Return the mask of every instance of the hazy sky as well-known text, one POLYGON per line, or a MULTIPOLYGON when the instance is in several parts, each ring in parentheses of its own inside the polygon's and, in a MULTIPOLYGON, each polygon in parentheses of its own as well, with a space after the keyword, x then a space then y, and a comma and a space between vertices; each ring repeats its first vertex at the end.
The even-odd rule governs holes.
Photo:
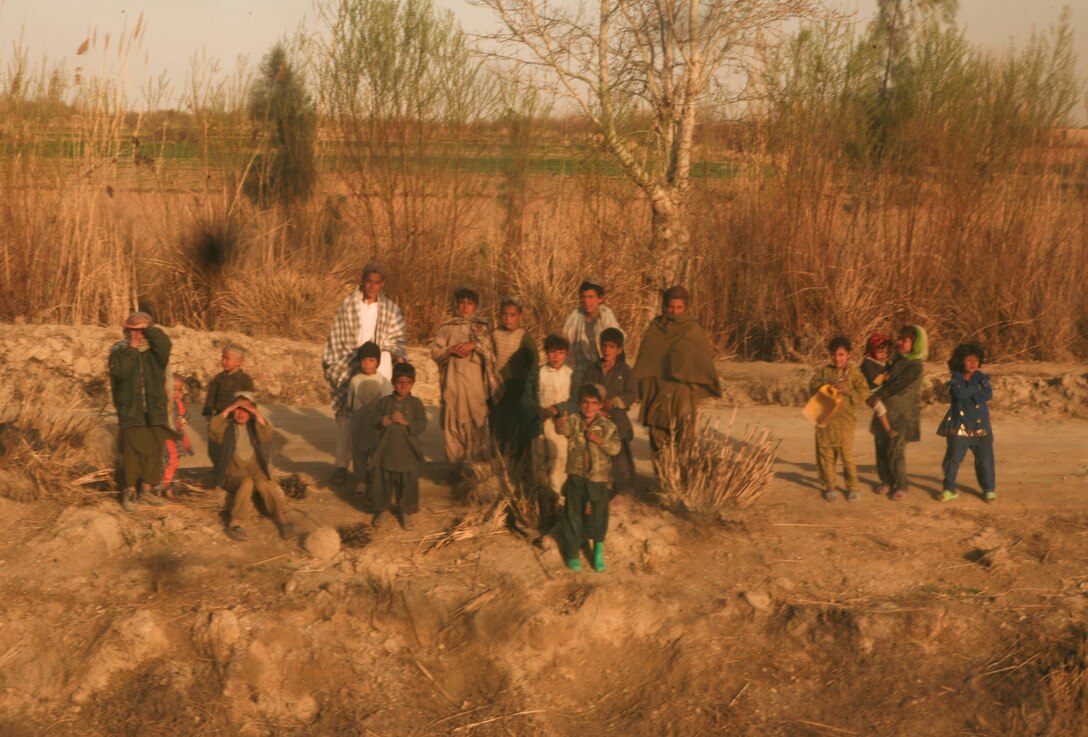
MULTIPOLYGON (((234 70, 235 58, 244 53, 254 67, 273 42, 305 22, 312 28, 315 12, 312 0, 0 0, 0 65, 8 66, 13 46, 21 34, 33 60, 66 58, 70 68, 79 63, 114 74, 118 69, 115 44, 104 54, 100 44, 107 32, 116 40, 126 28, 130 33, 141 13, 146 26, 142 42, 127 64, 128 89, 134 92, 142 81, 166 71, 175 96, 183 85, 191 56, 201 50, 220 61, 224 71, 234 70), (98 30, 99 44, 97 51, 77 59, 75 51, 92 30, 98 30)), ((1072 8, 1079 70, 1082 78, 1088 79, 1088 0, 960 0, 959 18, 971 40, 998 51, 1012 42, 1023 43, 1034 28, 1042 30, 1055 24, 1064 5, 1072 8)), ((493 22, 487 12, 471 6, 464 0, 434 0, 438 6, 453 10, 468 31, 483 31, 493 22)), ((859 22, 868 22, 877 0, 827 0, 832 7, 859 11, 859 22)), ((1082 120, 1085 116, 1083 105, 1074 113, 1082 120)))

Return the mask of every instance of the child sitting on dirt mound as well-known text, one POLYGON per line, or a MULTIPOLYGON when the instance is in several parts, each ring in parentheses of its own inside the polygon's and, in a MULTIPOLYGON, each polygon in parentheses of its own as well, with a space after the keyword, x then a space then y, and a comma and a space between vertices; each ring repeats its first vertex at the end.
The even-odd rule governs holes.
POLYGON ((403 529, 413 530, 412 515, 419 511, 419 478, 424 458, 421 437, 427 425, 426 412, 421 400, 411 395, 415 380, 415 368, 409 364, 403 363, 393 366, 393 393, 380 399, 373 410, 381 436, 371 460, 373 475, 370 487, 374 526, 379 527, 387 520, 391 500, 395 501, 399 509, 403 529))
POLYGON ((242 525, 252 512, 254 491, 260 495, 269 514, 277 523, 282 538, 286 539, 294 535, 294 526, 286 520, 286 503, 282 490, 271 478, 268 447, 273 437, 272 428, 260 412, 251 393, 239 391, 226 409, 210 418, 209 437, 218 444, 221 452, 213 471, 215 485, 223 487, 234 495, 226 534, 235 541, 245 541, 248 536, 242 525))
POLYGON ((982 347, 976 344, 967 343, 956 347, 948 363, 952 378, 947 386, 951 401, 949 409, 937 430, 938 435, 947 437, 947 447, 942 464, 944 476, 940 501, 950 501, 957 498, 955 478, 969 447, 974 455, 976 476, 986 502, 991 503, 996 501, 995 461, 993 447, 993 436, 987 403, 994 396, 989 377, 980 370, 984 355, 982 347))
POLYGON ((849 365, 851 344, 847 337, 837 336, 828 342, 830 364, 820 367, 810 381, 809 390, 813 393, 829 386, 838 402, 838 407, 826 422, 816 426, 816 457, 820 480, 826 490, 822 493, 827 502, 835 501, 837 494, 834 478, 837 459, 842 463, 846 488, 845 498, 849 501, 857 501, 858 477, 853 448, 856 420, 854 408, 864 402, 869 392, 864 376, 858 368, 849 365))
POLYGON ((367 494, 370 475, 370 455, 378 444, 379 434, 377 422, 380 418, 373 412, 380 399, 392 392, 393 387, 389 379, 378 371, 381 354, 379 346, 370 340, 360 347, 357 358, 361 372, 351 378, 349 396, 351 419, 352 461, 357 483, 355 493, 361 495, 367 494))
POLYGON ((868 403, 873 408, 878 401, 883 401, 887 409, 887 419, 896 434, 892 435, 885 430, 875 416, 870 427, 875 441, 876 459, 880 485, 875 489, 876 493, 888 495, 891 500, 905 500, 908 490, 905 457, 906 443, 920 441, 920 406, 923 362, 928 355, 928 341, 926 333, 920 326, 907 324, 900 329, 897 343, 899 351, 891 366, 888 377, 870 396, 868 403))
POLYGON ((580 412, 572 417, 564 413, 555 418, 555 429, 569 441, 567 460, 567 479, 563 487, 565 502, 560 525, 560 542, 567 565, 574 571, 582 570, 579 549, 584 539, 594 540, 592 566, 598 572, 605 570, 603 546, 608 526, 608 485, 612 477, 612 458, 621 451, 621 443, 615 425, 600 413, 606 391, 600 385, 584 384, 578 393, 580 412))
MULTIPOLYGON (((231 343, 223 347, 221 357, 221 366, 223 370, 210 381, 202 413, 208 419, 222 412, 233 403, 236 395, 240 392, 253 392, 255 388, 252 378, 241 369, 246 357, 246 350, 240 346, 231 343)), ((209 439, 208 453, 214 469, 219 459, 219 444, 209 439)))

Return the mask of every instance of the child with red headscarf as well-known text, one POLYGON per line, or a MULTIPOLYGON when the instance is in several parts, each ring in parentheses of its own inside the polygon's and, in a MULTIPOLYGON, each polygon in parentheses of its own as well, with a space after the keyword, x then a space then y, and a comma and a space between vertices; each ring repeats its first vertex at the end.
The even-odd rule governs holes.
MULTIPOLYGON (((893 344, 892 338, 885 334, 877 332, 869 337, 866 344, 866 352, 860 368, 867 382, 871 393, 879 388, 888 375, 889 369, 888 357, 893 344)), ((882 427, 889 437, 894 437, 898 434, 891 426, 884 403, 878 399, 873 406, 874 416, 879 419, 882 427)))

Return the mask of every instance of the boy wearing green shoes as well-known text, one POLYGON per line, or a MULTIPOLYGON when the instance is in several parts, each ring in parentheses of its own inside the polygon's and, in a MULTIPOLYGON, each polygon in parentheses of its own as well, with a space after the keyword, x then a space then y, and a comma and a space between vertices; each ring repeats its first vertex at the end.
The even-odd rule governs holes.
POLYGON ((581 412, 573 416, 562 414, 555 418, 556 431, 568 439, 567 468, 567 479, 563 486, 565 502, 560 525, 560 543, 567 565, 574 571, 581 571, 579 549, 584 538, 594 541, 592 567, 599 572, 605 570, 603 546, 608 526, 608 487, 612 474, 612 458, 621 451, 621 442, 615 425, 600 413, 605 392, 599 385, 585 384, 579 389, 577 397, 581 412))

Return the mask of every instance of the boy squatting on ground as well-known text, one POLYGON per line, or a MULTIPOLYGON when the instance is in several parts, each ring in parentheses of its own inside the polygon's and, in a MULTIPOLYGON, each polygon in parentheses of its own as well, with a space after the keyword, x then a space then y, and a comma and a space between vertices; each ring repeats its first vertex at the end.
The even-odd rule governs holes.
POLYGON ((846 487, 846 500, 857 501, 858 477, 853 448, 856 425, 855 407, 863 404, 869 393, 866 381, 859 369, 849 365, 851 346, 850 341, 842 336, 836 336, 829 341, 828 348, 830 363, 818 369, 810 382, 809 389, 813 394, 827 384, 837 391, 841 401, 839 409, 824 427, 817 427, 815 433, 816 457, 820 480, 825 489, 823 496, 826 501, 831 502, 837 498, 834 478, 837 459, 842 462, 846 487))
POLYGON ((373 475, 370 487, 374 527, 380 527, 387 519, 391 500, 398 505, 403 529, 413 529, 412 516, 419 510, 419 478, 424 459, 422 436, 427 424, 426 412, 422 402, 410 394, 415 381, 415 368, 409 364, 403 363, 393 367, 393 393, 381 398, 375 407, 376 427, 381 429, 380 440, 371 460, 373 475))
POLYGON ((560 524, 560 542, 567 565, 574 571, 581 571, 579 551, 583 539, 594 540, 592 566, 598 572, 605 570, 604 553, 604 541, 608 527, 608 487, 612 472, 612 458, 620 452, 621 444, 614 424, 600 414, 605 391, 598 385, 584 384, 578 393, 579 413, 575 415, 560 414, 555 420, 556 429, 568 439, 567 478, 563 488, 565 502, 560 524))
POLYGON ((349 395, 350 400, 352 451, 353 467, 356 478, 355 494, 363 495, 367 493, 371 475, 370 456, 378 444, 379 438, 378 417, 375 413, 375 407, 381 398, 390 394, 393 389, 391 381, 378 371, 381 355, 380 347, 372 341, 366 341, 358 351, 359 374, 352 376, 349 395))
POLYGON ((586 383, 598 384, 606 390, 602 408, 602 415, 611 420, 616 427, 622 450, 612 459, 612 493, 614 497, 633 491, 636 474, 631 446, 633 438, 633 428, 627 411, 636 398, 637 390, 632 371, 626 362, 624 350, 625 336, 619 328, 608 328, 600 333, 600 351, 602 356, 599 362, 587 370, 585 377, 586 383))
POLYGON ((123 488, 120 501, 124 510, 133 512, 137 499, 137 486, 143 500, 156 507, 165 504, 160 485, 163 475, 163 441, 176 436, 169 426, 168 405, 165 375, 172 347, 169 337, 159 328, 152 326, 151 316, 144 312, 132 312, 123 325, 125 339, 113 345, 108 358, 111 392, 117 415, 122 462, 123 488))
MULTIPOLYGON (((246 350, 237 344, 228 344, 222 349, 221 360, 222 370, 209 383, 202 413, 208 419, 222 412, 233 403, 236 395, 240 392, 253 392, 255 388, 252 378, 242 369, 246 356, 246 350)), ((211 440, 209 435, 208 453, 213 467, 217 464, 219 454, 219 444, 211 440)))
POLYGON ((892 363, 888 377, 869 397, 868 404, 874 407, 878 401, 883 401, 887 409, 887 419, 895 433, 891 435, 875 417, 870 426, 874 436, 876 461, 880 484, 874 491, 897 501, 906 499, 908 491, 905 455, 906 443, 920 441, 920 403, 923 372, 923 362, 928 355, 928 340, 925 331, 918 325, 903 325, 898 334, 898 354, 892 363))
MULTIPOLYGON (((889 369, 888 359, 891 349, 894 345, 890 337, 879 332, 873 334, 868 338, 866 346, 866 354, 860 366, 861 371, 867 382, 870 392, 874 392, 887 378, 889 369)), ((880 422, 885 432, 892 438, 897 434, 892 427, 887 417, 887 409, 883 402, 878 399, 872 407, 875 420, 880 422)))
POLYGON ((221 452, 213 471, 214 485, 223 487, 234 495, 226 534, 235 541, 244 541, 248 537, 242 525, 252 513, 254 491, 260 495, 269 514, 277 523, 282 538, 286 539, 294 535, 294 526, 286 520, 286 502, 281 489, 271 478, 267 445, 273 438, 273 429, 257 408, 252 393, 239 392, 225 409, 211 418, 209 426, 209 435, 218 445, 221 452))
POLYGON ((968 343, 956 347, 948 363, 952 375, 947 387, 950 398, 950 406, 937 431, 938 435, 946 436, 947 446, 942 465, 944 477, 940 501, 956 500, 956 480, 959 468, 969 447, 973 453, 976 476, 985 502, 992 503, 996 501, 995 460, 993 446, 993 434, 987 403, 993 396, 990 378, 980 370, 984 358, 983 349, 980 345, 968 343))
POLYGON ((532 457, 535 477, 537 482, 552 489, 557 496, 561 496, 566 473, 568 446, 567 439, 557 431, 555 426, 550 420, 558 416, 561 412, 570 410, 572 368, 566 363, 570 345, 568 338, 553 333, 544 340, 545 363, 539 369, 536 398, 539 409, 540 430, 532 443, 532 457))

